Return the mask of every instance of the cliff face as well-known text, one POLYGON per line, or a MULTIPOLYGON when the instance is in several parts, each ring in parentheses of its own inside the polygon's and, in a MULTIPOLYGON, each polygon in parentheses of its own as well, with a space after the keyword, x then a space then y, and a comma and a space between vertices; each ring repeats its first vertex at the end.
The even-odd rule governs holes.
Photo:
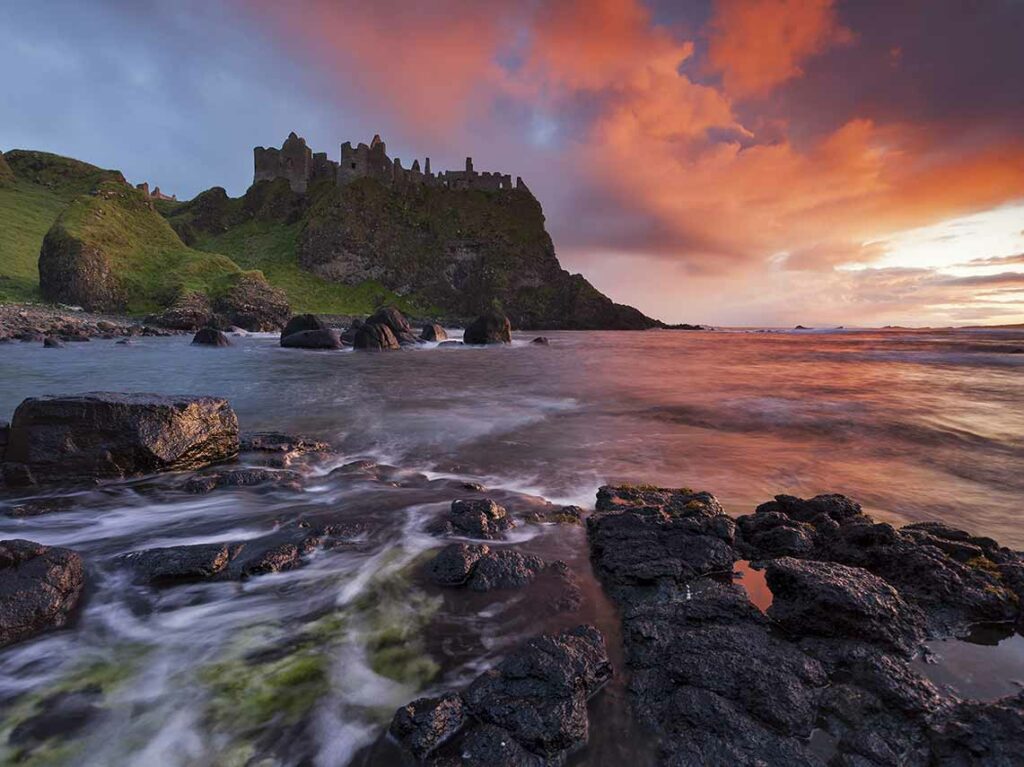
POLYGON ((660 325, 635 309, 613 303, 579 275, 570 275, 558 263, 540 204, 527 189, 492 191, 451 189, 423 186, 392 188, 365 177, 344 186, 325 183, 312 184, 305 195, 293 192, 283 180, 256 182, 241 200, 230 200, 220 189, 210 190, 174 212, 169 220, 186 241, 201 243, 205 234, 223 234, 257 223, 291 227, 295 233, 292 257, 300 268, 323 281, 350 287, 370 284, 451 317, 470 317, 495 307, 508 314, 515 327, 523 329, 644 329, 660 325))

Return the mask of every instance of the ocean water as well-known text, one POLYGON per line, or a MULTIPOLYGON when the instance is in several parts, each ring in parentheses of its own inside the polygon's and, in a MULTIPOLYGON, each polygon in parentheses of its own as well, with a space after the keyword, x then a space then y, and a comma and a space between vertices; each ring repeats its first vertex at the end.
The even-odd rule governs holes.
MULTIPOLYGON (((527 334, 503 348, 424 347, 385 354, 284 350, 269 336, 235 337, 232 349, 191 348, 188 337, 140 339, 128 347, 100 339, 55 350, 19 343, 0 346, 0 419, 8 419, 24 397, 101 390, 220 395, 231 400, 244 431, 275 430, 330 440, 339 456, 315 468, 303 494, 226 491, 195 497, 173 490, 176 479, 85 491, 62 499, 63 510, 33 517, 0 516, 0 535, 75 548, 88 561, 90 588, 75 628, 0 651, 0 740, 28 706, 102 676, 102 711, 52 759, 78 764, 221 764, 271 753, 282 764, 392 763, 380 737, 395 708, 420 695, 463 685, 530 633, 588 620, 598 623, 615 645, 616 619, 589 572, 584 531, 578 526, 520 526, 510 543, 568 563, 583 583, 586 601, 579 615, 546 616, 521 596, 437 591, 414 574, 426 553, 441 543, 423 530, 467 481, 483 483, 513 511, 544 500, 590 507, 601 483, 635 482, 708 490, 737 516, 778 494, 846 493, 878 518, 896 523, 937 519, 1024 549, 1024 330, 816 332, 684 331, 552 333, 550 347, 531 345, 527 334), (251 538, 298 517, 358 523, 362 531, 352 545, 316 553, 305 568, 237 583, 205 583, 155 591, 132 584, 116 558, 139 548, 251 538), (376 655, 382 628, 403 626, 402 646, 426 664, 389 675, 376 655), (314 668, 306 700, 284 699, 273 683, 296 655, 314 668), (386 476, 328 477, 330 468, 365 457, 397 468, 386 476), (232 695, 248 702, 231 708, 232 695)), ((593 702, 600 722, 578 764, 616 764, 641 749, 622 705, 623 690, 614 684, 593 702)), ((1006 682, 974 655, 977 643, 964 652, 936 647, 936 654, 962 662, 939 664, 936 681, 975 696, 1002 694, 1006 682)), ((1005 668, 1024 669, 1020 637, 994 641, 1005 668)), ((7 510, 25 499, 0 500, 7 510)))

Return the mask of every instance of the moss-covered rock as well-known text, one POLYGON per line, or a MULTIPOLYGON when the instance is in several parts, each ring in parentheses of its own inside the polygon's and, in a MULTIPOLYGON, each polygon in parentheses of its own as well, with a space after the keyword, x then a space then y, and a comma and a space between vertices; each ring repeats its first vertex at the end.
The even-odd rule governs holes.
POLYGON ((228 257, 194 250, 185 245, 142 193, 118 181, 103 181, 94 192, 75 198, 46 234, 39 255, 40 290, 46 300, 79 305, 94 311, 127 311, 138 314, 168 306, 182 291, 223 292, 242 272, 228 257))

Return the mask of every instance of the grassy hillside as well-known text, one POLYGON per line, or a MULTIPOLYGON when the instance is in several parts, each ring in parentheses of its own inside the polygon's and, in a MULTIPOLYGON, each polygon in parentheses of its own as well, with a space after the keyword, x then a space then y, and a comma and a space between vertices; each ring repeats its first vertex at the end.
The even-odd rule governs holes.
POLYGON ((256 185, 242 198, 229 198, 220 187, 208 190, 189 202, 163 204, 158 208, 184 240, 197 249, 227 255, 242 268, 260 270, 270 283, 286 292, 293 311, 329 314, 370 314, 383 303, 395 305, 405 312, 415 315, 437 314, 437 310, 414 295, 399 295, 374 280, 365 280, 353 285, 328 281, 302 268, 298 263, 297 249, 308 199, 292 193, 284 181, 256 185))
MULTIPOLYGON (((137 314, 157 311, 172 302, 182 290, 199 291, 215 295, 225 291, 241 271, 231 259, 221 254, 204 252, 185 246, 167 222, 140 192, 118 181, 103 181, 93 193, 76 197, 63 211, 52 229, 46 236, 45 257, 53 257, 62 271, 79 268, 79 280, 108 280, 107 275, 99 273, 109 267, 109 275, 115 283, 108 286, 113 308, 118 303, 130 313, 137 314), (100 269, 86 268, 83 253, 100 253, 107 263, 100 269), (64 266, 62 259, 76 260, 77 266, 64 266)), ((42 291, 47 294, 45 279, 42 291)))
POLYGON ((77 196, 88 192, 104 178, 121 178, 119 173, 48 153, 14 150, 2 155, 0 170, 0 301, 30 301, 39 299, 38 272, 37 266, 41 244, 46 233, 65 207, 77 196))

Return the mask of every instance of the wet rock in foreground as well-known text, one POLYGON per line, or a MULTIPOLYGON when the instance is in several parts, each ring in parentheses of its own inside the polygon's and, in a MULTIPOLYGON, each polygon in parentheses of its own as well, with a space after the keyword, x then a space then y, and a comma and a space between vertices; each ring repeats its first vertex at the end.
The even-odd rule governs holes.
POLYGON ((536 555, 524 554, 513 548, 493 548, 485 544, 452 543, 443 548, 428 565, 429 576, 434 583, 447 587, 463 587, 471 591, 482 592, 523 588, 535 583, 545 587, 544 604, 556 612, 577 610, 582 602, 582 593, 579 585, 568 566, 562 561, 547 562, 536 555))
POLYGON ((205 494, 217 489, 232 488, 284 489, 297 492, 302 490, 301 475, 293 471, 256 468, 246 468, 221 471, 201 474, 188 480, 183 486, 184 491, 195 494, 205 494))
POLYGON ((490 312, 480 316, 464 330, 463 343, 473 345, 502 344, 511 344, 511 324, 509 318, 499 313, 490 312))
POLYGON ((482 539, 494 539, 502 537, 505 532, 515 526, 515 522, 504 508, 491 499, 454 500, 448 513, 431 524, 430 531, 435 534, 458 535, 482 539))
POLYGON ((450 692, 441 698, 421 699, 397 711, 389 731, 399 744, 421 761, 436 766, 461 764, 502 766, 560 764, 568 754, 586 744, 590 733, 586 701, 611 677, 612 671, 602 635, 595 627, 585 625, 557 634, 545 634, 525 642, 494 668, 483 673, 460 694, 450 692))
POLYGON ((985 539, 934 522, 897 528, 873 522, 853 500, 835 494, 805 500, 783 495, 731 523, 713 497, 680 488, 604 487, 598 493, 597 512, 586 521, 595 571, 620 609, 631 704, 639 720, 656 738, 660 763, 675 765, 731 764, 931 767, 935 765, 1021 765, 1018 743, 1024 730, 1024 695, 988 702, 964 702, 922 677, 906 659, 926 637, 949 636, 952 629, 994 616, 1009 622, 1020 621, 1024 566, 1020 555, 985 539), (736 559, 755 559, 765 570, 773 598, 767 617, 754 607, 743 590, 720 574, 720 566, 736 559), (830 754, 811 748, 808 738, 814 729, 825 730, 832 745, 830 754))
POLYGON ((394 716, 389 731, 402 747, 419 760, 423 759, 457 734, 466 722, 465 706, 461 696, 456 693, 448 693, 440 697, 419 699, 399 709, 394 716))
POLYGON ((888 583, 863 569, 825 562, 803 561, 787 557, 770 561, 766 573, 767 583, 773 594, 773 601, 768 616, 784 629, 799 634, 856 639, 885 644, 897 651, 909 654, 922 643, 925 637, 924 617, 920 610, 906 603, 888 583))
POLYGON ((280 345, 285 348, 316 349, 323 349, 332 350, 341 349, 344 345, 338 332, 332 329, 327 328, 323 329, 298 331, 280 339, 280 345))
POLYGON ((80 599, 84 583, 83 562, 77 552, 57 547, 49 547, 23 539, 0 541, 0 647, 32 637, 48 630, 59 628, 65 625, 80 599))
POLYGON ((306 556, 322 545, 338 538, 344 538, 350 531, 332 527, 310 528, 296 523, 263 536, 243 541, 206 544, 185 545, 150 549, 126 554, 121 561, 133 571, 138 582, 156 586, 204 580, 239 580, 257 575, 294 569, 304 564, 306 556))
POLYGON ((11 424, 9 443, 4 455, 4 476, 10 485, 38 482, 92 482, 99 478, 121 478, 162 471, 196 469, 237 456, 239 446, 237 417, 226 400, 213 397, 174 396, 96 392, 73 396, 28 398, 16 410, 11 424))

